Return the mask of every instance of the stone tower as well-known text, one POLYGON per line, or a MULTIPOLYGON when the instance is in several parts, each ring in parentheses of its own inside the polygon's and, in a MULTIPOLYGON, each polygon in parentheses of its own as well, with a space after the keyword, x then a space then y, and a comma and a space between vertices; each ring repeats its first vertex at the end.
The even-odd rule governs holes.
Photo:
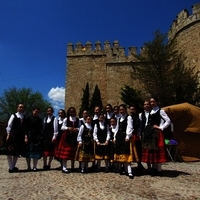
POLYGON ((192 15, 189 16, 189 12, 185 9, 180 12, 177 17, 175 21, 173 22, 171 27, 168 33, 168 37, 169 41, 174 40, 176 41, 177 47, 179 53, 183 53, 186 58, 184 62, 185 66, 190 67, 195 67, 199 72, 200 68, 200 17, 200 3, 199 3, 192 6, 192 15))

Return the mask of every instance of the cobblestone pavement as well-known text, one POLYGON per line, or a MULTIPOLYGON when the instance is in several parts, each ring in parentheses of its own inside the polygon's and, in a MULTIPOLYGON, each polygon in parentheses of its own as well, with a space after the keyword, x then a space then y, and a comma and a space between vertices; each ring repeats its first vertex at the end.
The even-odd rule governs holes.
MULTIPOLYGON (((50 171, 42 171, 42 160, 39 161, 38 166, 38 172, 26 172, 26 163, 24 158, 19 158, 17 165, 19 172, 15 173, 8 173, 8 169, 6 156, 0 156, 0 199, 3 200, 68 200, 86 200, 90 199, 98 200, 102 199, 117 200, 161 200, 183 200, 181 199, 191 200, 200 199, 200 162, 192 162, 188 163, 184 162, 170 162, 163 165, 163 177, 152 177, 149 175, 140 175, 135 173, 134 179, 130 179, 126 176, 124 176, 114 173, 103 173, 105 172, 83 174, 76 172, 65 174, 56 169, 60 164, 54 159, 50 171)), ((133 170, 136 166, 136 164, 132 164, 133 170)), ((77 168, 78 164, 76 161, 75 165, 77 168)))

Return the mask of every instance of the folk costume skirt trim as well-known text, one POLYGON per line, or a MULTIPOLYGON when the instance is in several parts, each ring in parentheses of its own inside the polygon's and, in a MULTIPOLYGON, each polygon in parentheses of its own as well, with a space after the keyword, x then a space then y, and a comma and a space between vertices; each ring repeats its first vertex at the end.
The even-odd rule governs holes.
POLYGON ((139 160, 135 144, 133 137, 131 137, 130 140, 130 154, 116 154, 115 152, 114 157, 114 161, 119 162, 138 162, 139 160))
POLYGON ((97 145, 96 141, 95 143, 94 141, 94 147, 95 151, 94 152, 96 161, 97 160, 108 160, 110 159, 109 152, 109 146, 110 148, 109 144, 107 145, 97 145))
POLYGON ((75 160, 82 162, 93 162, 95 160, 94 157, 94 151, 93 151, 89 153, 85 152, 83 148, 83 147, 78 146, 75 157, 75 160))
POLYGON ((61 159, 74 160, 75 158, 76 153, 77 149, 77 144, 78 146, 77 139, 75 138, 77 138, 77 134, 75 133, 70 133, 71 134, 76 134, 76 136, 74 135, 72 138, 69 134, 69 132, 70 131, 64 131, 61 137, 61 139, 56 152, 56 157, 61 159))
POLYGON ((142 152, 142 162, 151 163, 161 163, 166 162, 168 161, 167 157, 166 148, 165 150, 164 136, 162 131, 160 131, 158 132, 157 149, 150 149, 146 148, 145 150, 143 147, 142 152))

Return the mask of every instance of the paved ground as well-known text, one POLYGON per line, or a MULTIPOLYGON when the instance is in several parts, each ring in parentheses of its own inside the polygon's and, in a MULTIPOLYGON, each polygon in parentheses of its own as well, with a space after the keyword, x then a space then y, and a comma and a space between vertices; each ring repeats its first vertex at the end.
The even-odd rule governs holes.
MULTIPOLYGON (((104 172, 97 173, 81 174, 77 172, 68 174, 64 174, 55 169, 59 166, 58 162, 55 159, 52 164, 52 168, 50 171, 26 172, 25 158, 20 158, 16 166, 20 169, 18 173, 8 173, 7 161, 5 156, 0 156, 0 200, 69 200, 86 200, 90 199, 98 200, 102 199, 117 200, 141 200, 183 200, 181 199, 191 200, 200 199, 200 162, 181 163, 175 162, 177 163, 170 162, 163 165, 163 177, 152 177, 149 175, 136 175, 133 180, 130 179, 126 176, 120 176, 119 174, 111 173, 102 173, 104 172)), ((42 159, 39 162, 38 168, 42 168, 42 159)), ((134 163, 133 168, 136 166, 134 163)))

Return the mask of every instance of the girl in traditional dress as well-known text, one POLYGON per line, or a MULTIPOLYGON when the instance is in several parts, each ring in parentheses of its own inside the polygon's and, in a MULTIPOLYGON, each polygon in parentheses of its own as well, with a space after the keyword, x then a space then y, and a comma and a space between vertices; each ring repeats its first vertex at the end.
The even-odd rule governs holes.
POLYGON ((61 159, 62 159, 62 172, 65 173, 69 173, 69 171, 67 168, 67 160, 71 160, 71 170, 75 169, 74 168, 74 161, 77 148, 77 138, 79 130, 80 125, 80 121, 76 116, 76 110, 74 107, 70 107, 67 112, 67 117, 64 119, 63 124, 61 128, 62 131, 63 129, 63 133, 59 144, 58 149, 59 154, 56 156, 61 159))
POLYGON ((76 155, 76 161, 77 159, 80 163, 81 161, 81 173, 87 172, 88 170, 88 162, 90 162, 94 161, 94 148, 92 130, 92 126, 91 124, 92 120, 90 116, 89 115, 86 119, 84 124, 82 124, 79 130, 79 131, 77 139, 78 143, 78 147, 76 155))
POLYGON ((56 158, 59 163, 60 161, 60 167, 56 168, 58 169, 62 169, 62 159, 57 158, 58 154, 59 156, 59 152, 58 148, 63 132, 61 129, 61 128, 63 124, 63 122, 66 117, 66 115, 65 110, 61 109, 58 111, 59 118, 58 116, 58 134, 56 138, 55 145, 55 160, 56 158))
POLYGON ((102 112, 99 117, 99 122, 95 124, 93 133, 93 137, 95 142, 95 158, 97 161, 97 171, 100 171, 101 165, 101 160, 105 160, 106 173, 107 172, 109 171, 108 167, 109 159, 109 148, 110 132, 108 124, 106 123, 104 118, 104 114, 102 112))
POLYGON ((110 164, 113 164, 111 165, 113 170, 116 172, 120 171, 119 170, 119 166, 118 163, 114 162, 114 153, 115 149, 114 138, 114 134, 115 136, 118 130, 118 128, 117 119, 115 117, 111 117, 110 122, 110 152, 109 156, 110 160, 110 164))
MULTIPOLYGON (((42 139, 43 123, 42 119, 39 116, 40 109, 38 108, 33 108, 31 116, 27 117, 25 125, 26 135, 28 137, 29 155, 30 160, 32 157, 33 161, 33 171, 37 172, 37 165, 38 161, 42 156, 42 139)), ((29 164, 28 169, 32 168, 31 167, 29 162, 29 164)))
MULTIPOLYGON (((99 121, 99 116, 101 112, 101 110, 100 106, 95 106, 92 120, 92 129, 94 130, 95 123, 96 125, 99 121)), ((96 162, 95 159, 92 163, 91 169, 94 171, 95 169, 96 171, 97 164, 96 166, 96 162)))
POLYGON ((160 109, 158 105, 158 101, 156 97, 152 97, 151 99, 150 97, 150 104, 152 108, 149 115, 147 127, 146 125, 145 130, 147 130, 147 128, 151 128, 148 130, 153 130, 149 132, 145 131, 144 132, 142 144, 143 149, 142 154, 142 161, 147 163, 151 163, 153 165, 153 169, 152 173, 153 177, 155 175, 162 176, 161 167, 162 163, 167 161, 167 157, 164 140, 163 130, 169 126, 170 124, 170 119, 164 110, 160 109))
POLYGON ((56 137, 58 133, 58 123, 56 117, 52 115, 54 111, 52 107, 48 107, 50 108, 47 108, 47 116, 44 120, 44 124, 43 141, 43 162, 44 164, 43 169, 45 170, 49 170, 51 166, 51 163, 55 154, 55 143, 56 137))
POLYGON ((24 131, 25 119, 24 110, 24 106, 23 104, 19 104, 17 108, 17 113, 11 115, 6 129, 7 133, 6 142, 6 150, 5 154, 7 155, 8 164, 10 173, 18 171, 18 169, 16 166, 17 161, 19 156, 22 154, 23 148, 27 139, 25 136, 24 131))
POLYGON ((131 116, 128 116, 127 112, 127 108, 126 105, 122 104, 121 104, 119 108, 119 109, 121 116, 119 119, 118 124, 119 127, 117 132, 114 136, 114 142, 116 146, 115 147, 114 161, 124 164, 125 170, 128 174, 129 178, 133 178, 132 170, 131 166, 131 162, 133 161, 132 142, 131 138, 133 130, 133 121, 131 116))

